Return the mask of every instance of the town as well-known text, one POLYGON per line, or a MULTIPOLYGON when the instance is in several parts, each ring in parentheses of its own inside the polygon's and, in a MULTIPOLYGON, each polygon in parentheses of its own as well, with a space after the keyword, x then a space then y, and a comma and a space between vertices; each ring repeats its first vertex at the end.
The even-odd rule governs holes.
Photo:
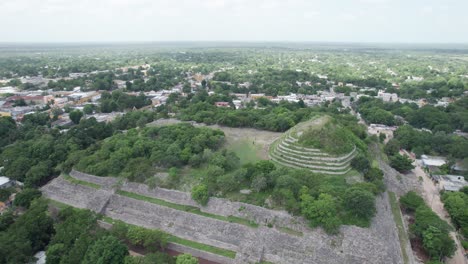
POLYGON ((167 47, 162 44, 89 44, 81 46, 5 46, 0 53, 0 263, 209 263, 447 263, 451 264, 466 263, 468 244, 468 76, 466 72, 467 49, 415 48, 331 43, 325 50, 321 45, 281 43, 278 48, 264 44, 204 46, 182 43, 167 47))

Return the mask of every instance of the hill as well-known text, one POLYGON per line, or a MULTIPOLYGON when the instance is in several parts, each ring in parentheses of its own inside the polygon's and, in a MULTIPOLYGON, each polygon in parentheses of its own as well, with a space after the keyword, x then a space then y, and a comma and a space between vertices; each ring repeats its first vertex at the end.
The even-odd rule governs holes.
POLYGON ((336 119, 327 115, 319 115, 308 121, 300 123, 289 130, 281 137, 270 146, 270 157, 276 162, 289 167, 302 168, 306 168, 314 172, 321 173, 338 175, 345 174, 351 170, 350 162, 358 153, 356 146, 362 142, 347 128, 336 119))

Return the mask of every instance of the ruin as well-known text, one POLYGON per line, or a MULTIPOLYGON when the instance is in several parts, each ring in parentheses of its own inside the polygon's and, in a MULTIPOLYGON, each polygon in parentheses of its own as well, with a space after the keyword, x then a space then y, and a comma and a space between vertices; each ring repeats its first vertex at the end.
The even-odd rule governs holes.
POLYGON ((188 193, 158 188, 150 191, 146 186, 133 183, 119 182, 117 178, 92 176, 74 171, 71 175, 78 179, 98 184, 102 187, 97 189, 72 183, 60 177, 53 180, 42 188, 44 196, 76 207, 89 209, 115 219, 148 228, 160 229, 175 236, 238 252, 234 260, 225 259, 222 263, 254 263, 263 260, 277 263, 403 263, 396 229, 388 203, 388 197, 386 193, 377 198, 378 213, 373 220, 370 228, 363 228, 352 226, 342 226, 339 235, 329 236, 320 229, 310 229, 302 219, 291 216, 285 212, 272 210, 247 204, 230 202, 226 200, 214 198, 204 210, 221 215, 236 215, 258 220, 276 221, 273 225, 282 224, 303 232, 303 236, 291 235, 263 225, 258 228, 254 228, 198 215, 119 195, 114 192, 118 188, 147 196, 151 196, 177 203, 195 205, 188 193), (239 211, 239 205, 246 209, 239 211))

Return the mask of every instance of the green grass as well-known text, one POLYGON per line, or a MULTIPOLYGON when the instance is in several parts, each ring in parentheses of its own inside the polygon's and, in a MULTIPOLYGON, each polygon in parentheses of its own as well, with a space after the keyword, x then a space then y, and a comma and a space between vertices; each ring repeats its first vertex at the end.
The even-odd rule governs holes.
POLYGON ((284 227, 277 227, 278 230, 285 233, 296 236, 301 237, 303 236, 303 233, 299 231, 294 230, 290 228, 284 227))
MULTIPOLYGON (((176 243, 182 245, 192 248, 212 253, 218 255, 227 257, 233 259, 235 258, 236 254, 234 251, 220 248, 197 242, 190 240, 185 239, 175 236, 168 234, 167 233, 168 238, 168 242, 172 243, 176 243)), ((102 216, 102 221, 112 224, 114 224, 116 220, 107 216, 102 216)), ((133 226, 135 225, 127 224, 129 223, 121 222, 128 226, 133 226)))
POLYGON ((394 220, 396 224, 398 230, 398 234, 400 242, 401 252, 402 250, 403 259, 405 264, 409 263, 409 259, 406 251, 408 238, 405 230, 402 216, 398 201, 397 200, 395 193, 391 192, 388 192, 389 196, 390 203, 393 215, 394 220))
POLYGON ((68 207, 72 207, 69 205, 55 200, 49 199, 48 200, 49 204, 50 204, 56 207, 61 210, 66 208, 68 207))
POLYGON ((100 189, 101 186, 97 184, 84 181, 76 179, 67 174, 62 174, 62 177, 68 181, 75 184, 78 184, 90 187, 96 189, 100 189))
POLYGON ((226 147, 228 150, 232 151, 239 157, 240 161, 241 164, 245 164, 250 162, 253 163, 262 160, 261 156, 260 156, 259 152, 261 149, 261 145, 257 144, 252 144, 253 140, 239 140, 241 141, 232 142, 228 143, 226 147))
POLYGON ((199 208, 192 206, 178 204, 165 201, 157 198, 145 196, 138 194, 121 190, 117 190, 117 194, 131 198, 144 201, 163 206, 171 208, 176 210, 183 211, 195 214, 202 216, 211 218, 227 222, 239 224, 255 228, 259 226, 258 224, 252 221, 245 219, 233 216, 224 216, 218 215, 202 212, 199 208))
POLYGON ((216 247, 189 240, 174 236, 170 235, 169 236, 168 242, 172 243, 176 243, 182 245, 196 249, 204 251, 223 256, 233 259, 235 258, 236 254, 236 252, 229 250, 216 247))

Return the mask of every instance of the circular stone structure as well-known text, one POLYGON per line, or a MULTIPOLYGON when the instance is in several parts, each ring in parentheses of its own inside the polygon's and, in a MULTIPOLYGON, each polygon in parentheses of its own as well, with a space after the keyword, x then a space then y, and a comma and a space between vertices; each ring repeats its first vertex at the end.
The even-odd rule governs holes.
POLYGON ((351 170, 350 162, 358 153, 355 146, 353 148, 350 152, 342 155, 334 155, 327 153, 320 149, 303 146, 300 142, 300 138, 307 129, 321 129, 326 123, 330 122, 331 117, 327 116, 320 116, 310 121, 304 122, 297 125, 289 130, 282 136, 275 141, 270 147, 269 155, 272 160, 280 164, 288 167, 309 169, 311 172, 335 175, 343 175, 347 173, 351 170))

